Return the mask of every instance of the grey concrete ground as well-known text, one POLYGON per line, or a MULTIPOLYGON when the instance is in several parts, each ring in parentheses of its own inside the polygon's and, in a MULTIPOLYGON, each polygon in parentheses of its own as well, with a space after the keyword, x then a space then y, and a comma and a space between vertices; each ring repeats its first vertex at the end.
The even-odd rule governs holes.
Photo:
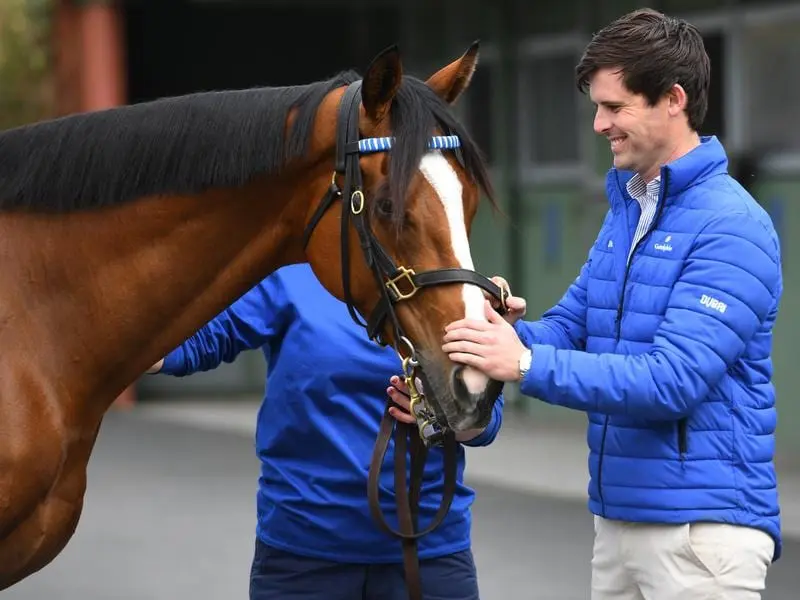
MULTIPOLYGON (((46 569, 1 594, 4 600, 192 600, 245 599, 252 544, 257 465, 253 455, 250 435, 192 427, 133 414, 112 413, 107 417, 90 468, 90 487, 78 532, 64 552, 46 569)), ((592 525, 582 501, 545 496, 477 482, 478 498, 474 511, 474 548, 484 600, 580 600, 588 598, 592 525)), ((787 542, 784 558, 772 568, 764 600, 792 600, 800 597, 800 542, 787 542)))

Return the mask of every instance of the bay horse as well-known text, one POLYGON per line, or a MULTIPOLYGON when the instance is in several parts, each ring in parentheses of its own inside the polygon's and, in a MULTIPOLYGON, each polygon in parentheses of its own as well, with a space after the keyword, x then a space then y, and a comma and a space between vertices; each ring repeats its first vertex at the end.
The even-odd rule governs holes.
MULTIPOLYGON (((260 280, 283 265, 308 261, 322 284, 350 307, 353 318, 368 314, 370 335, 382 344, 391 343, 425 382, 428 406, 448 441, 454 432, 486 425, 502 384, 453 363, 440 351, 444 325, 458 318, 483 315, 483 289, 497 296, 498 287, 474 271, 467 239, 482 191, 491 199, 491 186, 480 152, 450 108, 468 86, 478 59, 478 44, 424 81, 405 75, 396 46, 372 60, 362 79, 349 70, 327 80, 300 86, 205 92, 53 119, 0 133, 0 448, 0 589, 5 589, 49 564, 63 549, 77 528, 86 488, 86 469, 103 417, 115 398, 158 360, 260 280)), ((404 525, 405 538, 412 545, 416 536, 404 525)))

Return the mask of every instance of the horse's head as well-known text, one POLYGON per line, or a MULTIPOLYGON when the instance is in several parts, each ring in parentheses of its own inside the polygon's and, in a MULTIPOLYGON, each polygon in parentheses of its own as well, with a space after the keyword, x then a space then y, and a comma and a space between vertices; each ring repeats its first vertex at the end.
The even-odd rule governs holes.
POLYGON ((475 43, 462 57, 438 71, 425 82, 405 76, 395 47, 383 52, 371 64, 362 80, 334 93, 322 106, 317 119, 336 131, 334 181, 322 202, 315 202, 309 212, 306 233, 306 255, 321 283, 350 306, 365 316, 370 336, 395 346, 402 355, 416 354, 427 398, 439 422, 456 432, 486 425, 502 384, 471 368, 451 362, 441 349, 444 328, 449 322, 466 317, 485 319, 482 288, 496 294, 500 291, 484 277, 475 273, 467 236, 478 207, 481 188, 491 199, 491 189, 481 154, 449 108, 468 86, 477 63, 478 47, 475 43), (342 213, 327 208, 341 202, 342 213))

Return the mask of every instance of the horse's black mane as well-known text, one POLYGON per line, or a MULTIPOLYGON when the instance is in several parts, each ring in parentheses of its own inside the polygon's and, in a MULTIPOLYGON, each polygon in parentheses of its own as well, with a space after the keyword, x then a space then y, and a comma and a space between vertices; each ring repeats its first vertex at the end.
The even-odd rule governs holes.
MULTIPOLYGON (((244 185, 256 175, 278 172, 290 159, 304 155, 312 131, 316 110, 326 93, 360 78, 350 70, 325 81, 299 86, 199 93, 60 118, 0 132, 0 211, 66 212, 113 205, 147 195, 195 193, 211 187, 244 185), (286 117, 291 109, 298 108, 298 116, 287 140, 285 134, 286 117)), ((491 191, 481 154, 445 103, 421 81, 406 76, 391 109, 392 128, 397 141, 392 150, 390 183, 393 201, 401 202, 434 127, 462 137, 462 162, 491 198, 491 191)))

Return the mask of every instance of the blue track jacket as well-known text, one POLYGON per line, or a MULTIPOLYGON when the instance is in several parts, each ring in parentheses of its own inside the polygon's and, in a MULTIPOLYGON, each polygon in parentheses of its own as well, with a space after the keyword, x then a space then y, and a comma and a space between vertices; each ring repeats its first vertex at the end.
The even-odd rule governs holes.
POLYGON ((557 305, 536 322, 517 323, 517 333, 533 350, 532 367, 520 386, 523 393, 550 403, 588 412, 589 474, 589 509, 598 516, 629 521, 682 523, 705 520, 752 526, 770 533, 776 541, 775 560, 781 553, 779 508, 773 460, 776 418, 771 356, 772 334, 782 289, 779 241, 769 216, 728 173, 725 151, 715 137, 703 137, 699 147, 661 169, 661 193, 653 225, 626 261, 641 211, 624 186, 632 174, 611 169, 606 181, 610 209, 580 274, 557 305))
MULTIPOLYGON (((381 532, 371 516, 367 496, 368 467, 387 399, 386 391, 390 376, 401 373, 401 363, 392 349, 378 347, 351 318, 344 304, 324 290, 307 264, 283 267, 261 282, 166 357, 162 372, 178 376, 211 369, 223 362, 232 362, 244 350, 260 348, 268 364, 266 394, 257 418, 256 449, 261 465, 257 499, 257 536, 266 544, 292 553, 329 560, 354 563, 403 562, 400 541, 381 532)), ((463 483, 464 449, 458 448, 458 488, 452 507, 442 525, 419 541, 419 556, 424 559, 454 553, 470 548, 470 508, 475 493, 463 483)), ((438 449, 429 451, 421 497, 419 525, 425 528, 437 511, 443 491, 443 453, 438 449)), ((397 527, 394 491, 392 442, 381 472, 382 506, 389 522, 397 527)), ((494 440, 502 421, 503 397, 498 398, 488 429, 468 445, 487 445, 494 440)))

